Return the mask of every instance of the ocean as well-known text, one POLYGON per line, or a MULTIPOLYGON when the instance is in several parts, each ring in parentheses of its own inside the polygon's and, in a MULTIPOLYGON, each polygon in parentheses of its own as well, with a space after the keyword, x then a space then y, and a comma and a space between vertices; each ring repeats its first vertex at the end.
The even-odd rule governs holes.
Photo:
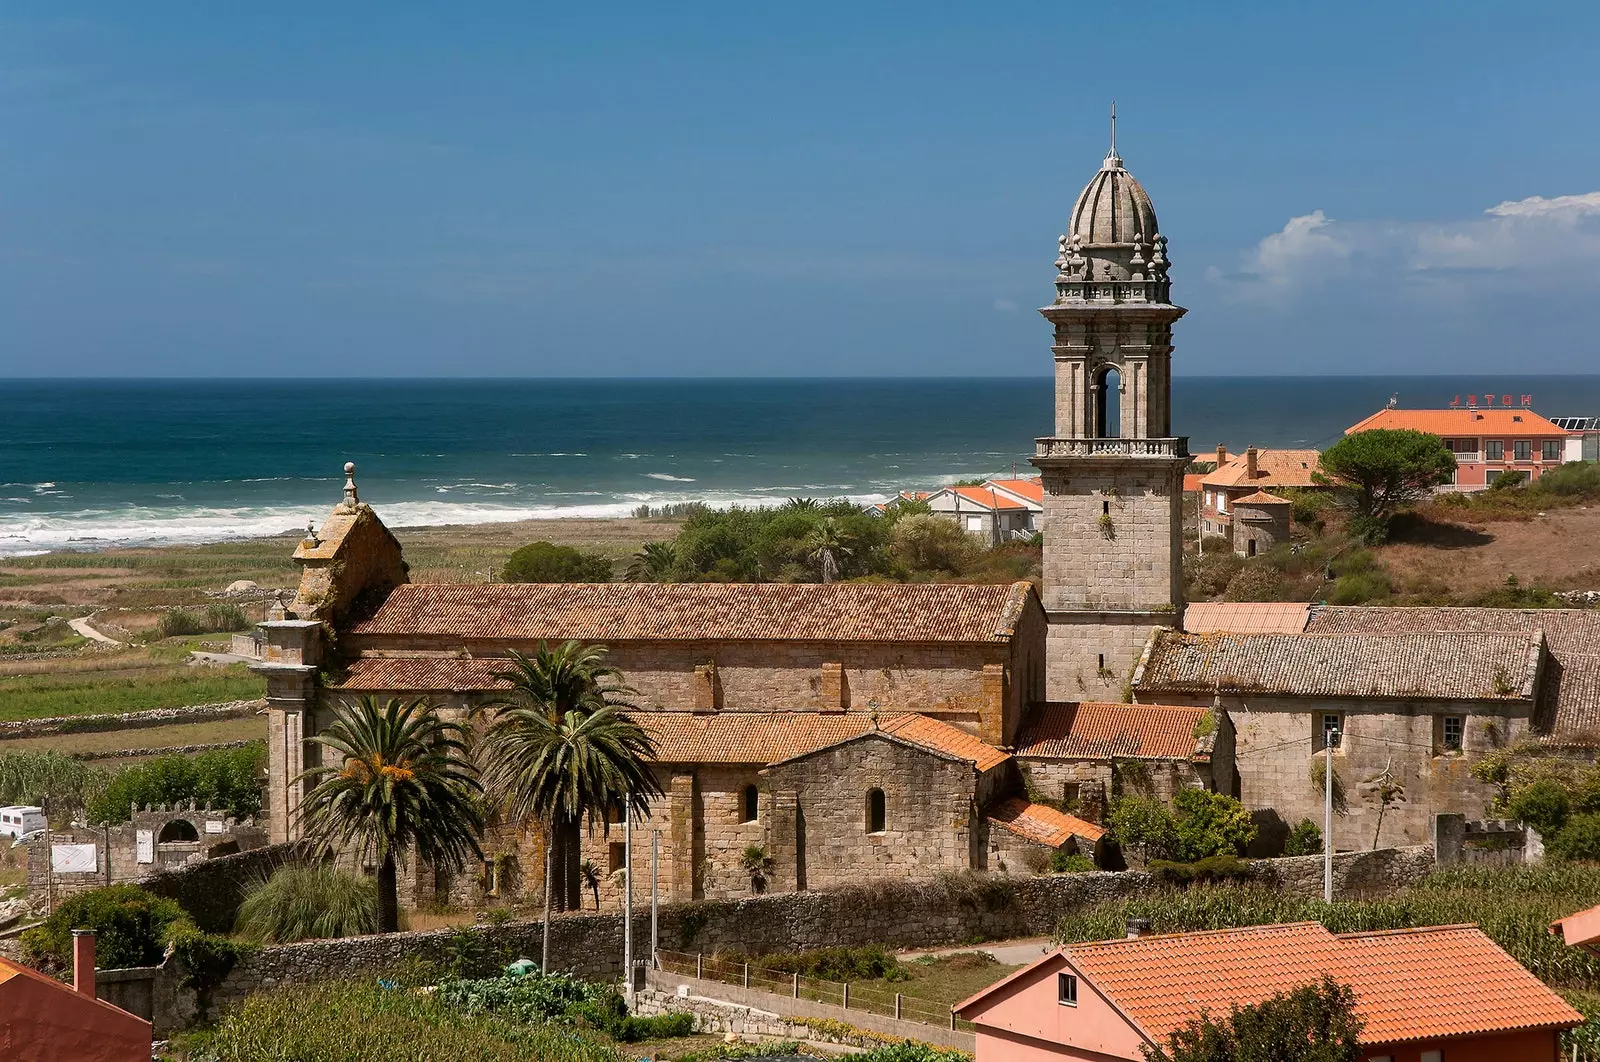
MULTIPOLYGON (((280 533, 321 519, 340 496, 344 461, 356 461, 360 493, 393 526, 480 523, 547 517, 621 516, 640 506, 699 500, 716 505, 775 503, 792 496, 847 497, 865 502, 968 477, 1028 471, 1033 438, 1052 431, 1052 382, 1040 379, 653 380, 152 380, 0 382, 0 556, 124 545, 195 543, 280 533)), ((1174 428, 1202 456, 1216 446, 1326 446, 1395 393, 1405 408, 1439 407, 1467 394, 1534 395, 1534 409, 1548 415, 1600 415, 1600 377, 1481 377, 1176 378, 1174 428)))

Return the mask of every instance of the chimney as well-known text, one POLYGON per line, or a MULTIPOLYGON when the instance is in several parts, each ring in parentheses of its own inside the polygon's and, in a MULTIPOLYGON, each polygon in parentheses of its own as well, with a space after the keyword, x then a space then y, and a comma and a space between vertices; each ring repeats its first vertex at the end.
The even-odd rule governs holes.
POLYGON ((1150 919, 1145 918, 1128 918, 1126 925, 1126 939, 1135 939, 1150 935, 1151 929, 1150 919))
POLYGON ((1216 449, 1216 464, 1219 471, 1225 466, 1228 460, 1228 453, 1224 444, 1219 444, 1216 449))
POLYGON ((73 932, 74 954, 74 990, 92 999, 96 997, 96 939, 94 930, 76 928, 73 932))
POLYGON ((1258 451, 1256 447, 1252 446, 1246 450, 1247 472, 1247 479, 1252 480, 1258 477, 1258 451))

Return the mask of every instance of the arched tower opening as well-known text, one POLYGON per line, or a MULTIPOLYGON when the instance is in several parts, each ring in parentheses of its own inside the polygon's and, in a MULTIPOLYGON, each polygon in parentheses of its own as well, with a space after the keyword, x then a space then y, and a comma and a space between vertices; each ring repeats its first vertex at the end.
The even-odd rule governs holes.
POLYGON ((1098 438, 1118 438, 1122 436, 1121 423, 1121 374, 1115 366, 1105 366, 1098 371, 1095 384, 1095 395, 1094 436, 1098 438))

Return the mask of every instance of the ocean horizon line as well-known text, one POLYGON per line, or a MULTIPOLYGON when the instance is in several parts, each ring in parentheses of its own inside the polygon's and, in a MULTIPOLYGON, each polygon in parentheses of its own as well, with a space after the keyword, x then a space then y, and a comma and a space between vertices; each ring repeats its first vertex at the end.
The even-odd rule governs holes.
MULTIPOLYGON (((1052 374, 1034 374, 765 375, 588 376, 569 374, 480 375, 373 375, 300 377, 279 375, 267 376, 229 375, 118 375, 72 376, 11 375, 0 378, 0 388, 10 384, 177 383, 267 383, 278 385, 305 383, 404 383, 585 382, 658 384, 723 382, 745 384, 799 382, 844 382, 857 383, 923 381, 1051 382, 1052 374)), ((1173 372, 1173 380, 1435 380, 1459 379, 1469 382, 1488 380, 1533 380, 1600 379, 1600 372, 1536 373, 1476 372, 1466 370, 1449 373, 1207 373, 1173 372)))

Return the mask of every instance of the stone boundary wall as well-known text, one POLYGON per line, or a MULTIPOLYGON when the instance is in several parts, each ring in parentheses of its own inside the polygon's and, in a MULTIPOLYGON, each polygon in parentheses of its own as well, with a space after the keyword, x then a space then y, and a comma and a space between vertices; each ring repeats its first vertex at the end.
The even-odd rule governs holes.
POLYGON ((244 747, 258 743, 261 739, 240 739, 231 741, 173 746, 127 748, 101 752, 73 753, 74 758, 86 761, 126 758, 137 758, 179 754, 193 754, 211 751, 244 747))
MULTIPOLYGON (((660 947, 683 952, 741 951, 751 953, 874 943, 904 949, 1052 934, 1061 916, 1070 910, 1147 891, 1155 885, 1148 872, 1123 871, 1012 878, 979 874, 954 874, 925 882, 885 881, 835 889, 663 905, 660 909, 660 947)), ((263 947, 240 963, 212 996, 219 1006, 275 985, 366 975, 418 963, 462 967, 469 976, 491 975, 511 959, 540 957, 542 922, 528 919, 493 927, 480 924, 470 936, 455 928, 263 947)), ((620 914, 576 912, 554 916, 551 923, 551 968, 590 978, 620 978, 624 923, 620 914)), ((1380 895, 1417 882, 1435 867, 1430 847, 1420 846, 1336 855, 1335 890, 1340 897, 1380 895)), ((1316 897, 1322 893, 1322 858, 1312 856, 1258 861, 1262 883, 1289 894, 1316 897)), ((276 851, 280 862, 293 856, 287 845, 209 861, 165 877, 193 874, 186 896, 236 886, 234 874, 216 885, 200 885, 201 874, 276 851)), ((634 941, 640 958, 649 954, 650 914, 646 900, 634 914, 634 941)))
POLYGON ((264 710, 266 701, 257 699, 236 701, 184 707, 164 708, 129 713, 71 716, 0 722, 0 741, 58 734, 99 732, 152 727, 246 716, 264 710))
POLYGON ((882 1037, 913 1040, 972 1053, 975 1049, 975 1033, 884 1016, 860 1010, 844 1010, 838 1006, 654 970, 647 972, 647 988, 634 994, 629 1008, 640 1016, 687 1012, 696 1016, 695 1032, 767 1037, 795 1041, 844 1042, 853 1046, 870 1047, 879 1045, 868 1037, 840 1037, 826 1034, 794 1018, 811 1018, 840 1022, 882 1037), (679 985, 688 987, 688 996, 677 994, 679 985))

